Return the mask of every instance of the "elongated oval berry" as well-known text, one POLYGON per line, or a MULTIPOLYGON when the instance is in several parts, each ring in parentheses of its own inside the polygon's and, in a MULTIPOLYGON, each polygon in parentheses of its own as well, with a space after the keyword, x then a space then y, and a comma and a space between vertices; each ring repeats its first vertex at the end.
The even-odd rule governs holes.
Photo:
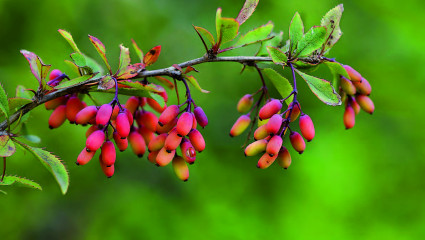
POLYGON ((176 125, 178 121, 178 120, 176 117, 174 120, 170 122, 165 125, 161 126, 158 124, 156 128, 156 133, 158 134, 167 133, 173 129, 176 125))
POLYGON ((193 147, 194 147, 196 151, 201 152, 205 149, 205 141, 202 135, 198 130, 194 129, 189 133, 189 135, 188 136, 191 143, 193 147))
POLYGON ((113 135, 114 140, 117 146, 117 147, 121 152, 127 149, 128 145, 128 139, 126 138, 122 139, 120 135, 116 132, 114 132, 113 135))
POLYGON ((84 165, 88 163, 93 157, 95 153, 95 151, 93 151, 87 152, 85 147, 81 152, 77 158, 76 164, 79 165, 84 165))
POLYGON ((154 132, 150 131, 148 128, 143 125, 141 126, 139 126, 138 131, 142 136, 144 139, 146 143, 147 144, 151 143, 150 142, 155 136, 154 132))
POLYGON ((347 72, 349 76, 351 81, 354 82, 360 82, 362 77, 360 73, 359 73, 350 66, 348 65, 343 65, 343 66, 347 72))
MULTIPOLYGON (((111 117, 112 113, 113 110, 111 105, 109 104, 103 104, 99 109, 96 116, 96 124, 101 126, 105 126, 109 121, 111 117)), ((118 119, 118 116, 117 117, 118 119)))
MULTIPOLYGON (((205 113, 201 107, 197 106, 198 107, 195 107, 193 112, 195 116, 196 120, 201 127, 204 127, 208 125, 208 119, 205 113)), ((197 127, 192 127, 195 128, 197 127)))
POLYGON ((99 157, 100 165, 103 172, 106 176, 106 177, 111 178, 114 174, 114 169, 115 171, 114 165, 109 166, 105 165, 102 161, 102 154, 100 154, 99 157))
POLYGON ((165 125, 171 122, 178 116, 179 112, 180 111, 178 106, 176 105, 170 105, 162 112, 158 120, 158 124, 161 126, 165 125))
POLYGON ((354 97, 352 97, 346 101, 346 106, 349 105, 351 105, 352 109, 353 108, 356 115, 360 112, 361 107, 360 106, 357 102, 354 97))
POLYGON ((265 125, 263 125, 257 128, 254 133, 254 139, 257 140, 263 139, 267 137, 269 134, 267 130, 267 124, 265 125))
POLYGON ((251 109, 254 100, 252 95, 250 94, 246 94, 240 99, 237 105, 237 111, 241 113, 245 113, 249 111, 251 109))
POLYGON ((262 155, 262 156, 259 160, 257 164, 257 167, 261 169, 265 169, 269 167, 276 159, 278 155, 271 156, 267 153, 266 153, 262 155))
POLYGON ((160 151, 154 151, 149 153, 147 159, 148 157, 149 162, 154 163, 152 164, 156 164, 156 159, 159 152, 160 151))
POLYGON ((283 120, 281 115, 280 114, 276 114, 271 117, 266 125, 266 129, 269 134, 277 134, 279 131, 281 127, 282 123, 283 120))
POLYGON ((77 113, 75 120, 76 123, 79 124, 88 124, 91 119, 95 118, 97 113, 97 109, 96 106, 90 106, 86 107, 77 113))
POLYGON ((176 126, 177 134, 182 137, 182 136, 186 136, 189 133, 192 128, 193 122, 193 115, 189 112, 184 112, 179 118, 176 126))
POLYGON ((163 133, 163 134, 158 135, 152 139, 148 146, 148 150, 151 152, 156 151, 158 151, 163 148, 168 135, 167 133, 163 133))
POLYGON ((315 130, 313 122, 310 117, 306 114, 302 114, 299 121, 299 124, 302 136, 309 142, 310 141, 314 138, 315 134, 315 130))
POLYGON ((95 131, 87 138, 86 143, 86 148, 90 151, 95 151, 101 147, 105 139, 105 134, 102 130, 98 130, 96 131, 95 131))
POLYGON ((136 120, 139 125, 143 125, 149 129, 150 131, 155 132, 156 130, 156 126, 158 122, 158 117, 154 114, 151 112, 147 111, 143 111, 138 117, 136 120))
POLYGON ((143 138, 137 131, 134 131, 130 133, 128 138, 129 140, 130 145, 135 155, 136 155, 139 157, 143 157, 144 154, 146 150, 146 146, 145 142, 143 138))
POLYGON ((264 105, 260 110, 259 113, 259 118, 262 120, 270 118, 272 116, 280 111, 282 107, 282 102, 281 104, 280 100, 274 99, 264 105))
POLYGON ((69 98, 66 105, 66 116, 68 120, 72 123, 76 122, 75 121, 76 116, 78 113, 80 111, 85 107, 83 103, 79 98, 74 96, 69 98))
POLYGON ((151 98, 147 98, 147 102, 150 107, 154 110, 159 113, 162 113, 166 108, 167 107, 165 103, 163 107, 161 107, 161 106, 158 102, 151 98))
POLYGON ((375 107, 373 102, 368 96, 362 95, 356 95, 356 100, 357 102, 364 111, 370 114, 372 114, 374 111, 375 107))
POLYGON ((46 102, 44 103, 46 110, 50 110, 55 109, 59 106, 61 105, 65 105, 67 102, 68 98, 66 96, 62 96, 62 97, 57 98, 46 102))
POLYGON ((251 121, 249 114, 245 115, 243 115, 238 118, 232 127, 230 131, 230 136, 233 137, 238 136, 244 132, 248 127, 251 121))
POLYGON ((290 120, 290 122, 294 122, 298 117, 300 114, 300 107, 298 102, 291 102, 288 107, 288 111, 286 113, 285 117, 288 118, 290 113, 291 113, 290 120), (291 110, 292 108, 292 112, 291 110))
POLYGON ((60 77, 61 75, 62 77, 62 72, 60 70, 56 69, 55 69, 51 71, 49 75, 49 80, 53 80, 60 77))
POLYGON ((356 91, 356 88, 352 81, 342 76, 341 76, 340 80, 340 84, 343 91, 349 95, 355 95, 356 91))
POLYGON ((128 109, 124 108, 124 112, 127 116, 130 126, 133 125, 134 120, 134 116, 133 115, 128 109))
POLYGON ((94 126, 89 127, 86 132, 86 135, 85 135, 87 139, 94 131, 99 130, 97 126, 96 125, 92 125, 94 126))
POLYGON ((117 133, 122 137, 120 138, 125 138, 129 135, 130 131, 130 126, 127 114, 123 113, 119 113, 116 120, 116 127, 117 133))
POLYGON ((50 130, 51 129, 56 128, 60 126, 65 122, 66 118, 66 105, 61 105, 55 109, 50 116, 48 122, 50 130))
POLYGON ((280 166, 285 169, 287 169, 291 164, 291 157, 289 152, 286 147, 282 146, 281 150, 280 150, 278 155, 277 157, 277 161, 280 166))
POLYGON ((178 156, 175 156, 172 161, 172 166, 176 175, 179 179, 183 181, 187 181, 189 177, 189 170, 187 165, 185 161, 182 157, 178 156))
POLYGON ((156 158, 156 163, 157 165, 162 167, 167 165, 171 162, 175 155, 175 150, 170 151, 172 152, 167 152, 165 148, 162 148, 159 152, 156 158))
POLYGON ((129 110, 133 115, 139 106, 140 104, 140 102, 139 97, 131 96, 133 97, 130 97, 127 101, 125 105, 125 108, 129 110))
POLYGON ((101 153, 102 157, 101 159, 102 161, 106 166, 110 166, 114 164, 116 159, 116 153, 114 144, 110 141, 108 140, 104 142, 101 149, 101 153))
POLYGON ((264 139, 260 139, 262 140, 258 140, 250 144, 246 147, 244 152, 245 156, 254 156, 265 151, 267 146, 268 141, 264 139))
POLYGON ((344 124, 346 129, 350 129, 354 127, 355 123, 355 112, 351 105, 347 105, 345 109, 344 115, 343 118, 344 124))
POLYGON ((112 112, 111 116, 111 120, 116 120, 116 118, 118 115, 120 110, 118 106, 119 105, 115 105, 112 112))
POLYGON ((301 135, 297 132, 293 131, 290 135, 290 141, 292 146, 295 150, 301 154, 303 153, 306 147, 305 141, 304 140, 301 135))
POLYGON ((370 84, 364 77, 363 79, 362 77, 361 82, 355 82, 354 85, 356 88, 358 93, 362 94, 363 95, 370 95, 372 89, 370 84))
POLYGON ((169 152, 172 150, 178 149, 177 148, 180 144, 182 140, 182 137, 180 136, 178 136, 176 129, 175 129, 170 132, 170 133, 167 137, 164 144, 164 148, 169 152))
POLYGON ((266 149, 266 153, 267 153, 271 156, 278 154, 278 153, 281 148, 283 142, 282 138, 278 135, 276 135, 272 137, 268 143, 266 149))
POLYGON ((196 158, 196 151, 192 144, 191 145, 190 141, 185 138, 184 137, 180 146, 182 155, 182 156, 187 163, 192 164, 195 162, 196 158))
POLYGON ((192 111, 191 115, 192 114, 193 123, 192 124, 192 129, 196 129, 197 127, 197 121, 194 113, 192 111))

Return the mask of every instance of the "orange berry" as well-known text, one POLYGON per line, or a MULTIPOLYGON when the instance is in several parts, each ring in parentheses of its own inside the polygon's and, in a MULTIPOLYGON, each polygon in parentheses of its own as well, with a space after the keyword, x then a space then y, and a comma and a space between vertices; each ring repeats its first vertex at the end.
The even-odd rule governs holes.
POLYGON ((265 137, 269 136, 269 134, 267 130, 267 124, 263 125, 257 128, 254 133, 254 139, 257 140, 267 138, 265 137))
POLYGON ((84 105, 79 98, 74 96, 69 98, 66 105, 66 118, 72 123, 76 122, 75 121, 76 116, 80 110, 81 111, 84 107, 84 105))
POLYGON ((374 112, 375 107, 373 102, 368 96, 362 95, 356 95, 356 100, 359 105, 360 105, 361 109, 362 109, 368 113, 371 114, 374 112))
POLYGON ((187 181, 189 177, 189 170, 187 165, 185 161, 182 157, 178 156, 175 156, 172 161, 172 166, 176 175, 179 179, 183 181, 187 181))
POLYGON ((162 112, 158 120, 158 124, 161 126, 165 125, 171 122, 178 116, 179 112, 180 111, 178 106, 176 105, 170 105, 162 112))
POLYGON ((310 141, 314 138, 315 134, 315 130, 313 122, 310 117, 306 114, 302 114, 299 121, 299 124, 302 136, 309 142, 310 141))
POLYGON ((283 142, 282 138, 278 135, 274 135, 267 144, 266 151, 270 156, 274 156, 274 155, 278 154, 278 153, 281 148, 283 142))
POLYGON ((182 136, 186 136, 190 131, 192 129, 193 123, 193 117, 192 113, 188 112, 184 112, 179 118, 176 126, 177 134, 182 137, 182 136))
POLYGON ((158 166, 162 166, 162 167, 167 165, 171 162, 175 155, 175 150, 170 151, 172 152, 167 152, 165 148, 162 148, 159 152, 156 158, 156 162, 158 166))
POLYGON ((240 99, 237 105, 237 111, 241 113, 245 113, 249 111, 251 109, 254 100, 252 95, 250 94, 246 94, 240 99))
POLYGON ((131 97, 130 97, 127 101, 125 105, 125 108, 129 110, 133 115, 139 106, 140 104, 140 102, 139 97, 133 96, 131 97))
POLYGON ((142 135, 147 145, 148 144, 150 143, 150 142, 155 136, 154 132, 150 131, 148 128, 143 125, 138 128, 138 132, 142 135))
POLYGON ((46 110, 50 110, 55 109, 59 106, 61 105, 65 105, 68 99, 66 96, 62 96, 62 97, 57 98, 46 102, 44 103, 46 110))
POLYGON ((160 113, 162 113, 166 108, 167 107, 165 103, 163 107, 162 108, 158 102, 151 98, 147 98, 147 102, 149 106, 157 112, 160 113))
POLYGON ((280 150, 278 155, 277 157, 277 161, 280 166, 285 169, 287 169, 291 164, 291 157, 289 151, 285 148, 287 147, 282 146, 281 150, 280 150))
POLYGON ((190 142, 195 149, 196 151, 201 152, 205 149, 205 141, 202 135, 198 130, 194 129, 188 135, 190 142))
POLYGON ((182 137, 178 135, 177 130, 175 129, 171 131, 167 137, 164 144, 164 148, 169 152, 173 150, 177 149, 177 148, 180 144, 182 140, 182 137))
POLYGON ((281 127, 282 123, 283 120, 281 115, 280 114, 276 114, 271 117, 266 125, 265 124, 266 128, 268 134, 277 134, 279 131, 281 127))
POLYGON ((128 137, 130 145, 135 155, 136 155, 141 158, 144 154, 146 150, 146 145, 144 140, 142 136, 136 131, 132 131, 129 135, 129 137, 128 137))
POLYGON ((363 95, 370 95, 372 89, 370 84, 364 77, 363 79, 362 77, 361 82, 355 82, 354 85, 356 88, 358 93, 362 94, 363 95))
POLYGON ((290 111, 291 113, 290 120, 290 122, 294 122, 298 117, 300 114, 300 109, 299 104, 300 103, 296 102, 297 103, 291 102, 288 107, 288 109, 285 116, 287 119, 289 115, 290 111), (291 111, 291 107, 292 109, 292 113, 291 111))
POLYGON ((262 156, 259 160, 257 164, 257 167, 261 169, 265 169, 269 167, 276 159, 278 155, 271 156, 267 153, 266 153, 262 155, 262 156))
POLYGON ((79 165, 84 165, 88 163, 93 157, 95 153, 95 151, 93 151, 87 152, 85 148, 81 151, 81 152, 77 158, 76 164, 79 165))
POLYGON ((66 118, 66 105, 60 105, 54 110, 50 116, 48 122, 50 130, 51 129, 56 128, 60 126, 65 122, 66 118))
POLYGON ((149 129, 150 131, 155 132, 156 130, 156 126, 158 122, 158 119, 156 115, 151 112, 147 111, 142 111, 136 119, 139 126, 143 125, 149 129))
POLYGON ((350 66, 346 65, 343 65, 343 66, 347 72, 349 76, 351 81, 354 82, 360 82, 362 77, 360 73, 359 73, 350 66))
POLYGON ((177 117, 176 119, 175 117, 174 120, 170 122, 165 125, 161 126, 158 124, 156 128, 156 133, 158 134, 167 133, 173 129, 176 125, 178 121, 177 117))
POLYGON ((344 124, 346 129, 350 129, 354 127, 355 123, 355 112, 351 105, 347 105, 345 110, 343 118, 344 124))
POLYGON ((163 134, 158 135, 152 139, 150 143, 148 145, 148 150, 152 152, 154 151, 158 151, 162 148, 163 148, 168 135, 167 133, 163 133, 163 134))
POLYGON ((152 151, 154 152, 150 152, 148 155, 148 157, 147 157, 150 162, 154 164, 156 163, 156 159, 159 152, 160 151, 152 151))
POLYGON ((301 154, 303 153, 306 147, 305 141, 299 133, 294 131, 295 132, 291 132, 290 137, 290 141, 292 146, 295 150, 301 154))
POLYGON ((262 140, 258 140, 250 144, 246 147, 244 152, 245 156, 254 156, 265 151, 267 146, 268 141, 264 139, 260 139, 262 140))
POLYGON ((185 138, 184 137, 180 145, 182 156, 187 163, 192 164, 195 162, 196 158, 196 151, 195 149, 190 142, 190 141, 185 138))
POLYGON ((233 137, 238 136, 244 132, 248 127, 251 121, 250 116, 248 113, 247 115, 243 115, 238 118, 232 127, 230 131, 230 136, 233 137))
POLYGON ((343 91, 349 95, 355 95, 356 91, 356 88, 352 81, 342 76, 340 78, 340 84, 343 91))

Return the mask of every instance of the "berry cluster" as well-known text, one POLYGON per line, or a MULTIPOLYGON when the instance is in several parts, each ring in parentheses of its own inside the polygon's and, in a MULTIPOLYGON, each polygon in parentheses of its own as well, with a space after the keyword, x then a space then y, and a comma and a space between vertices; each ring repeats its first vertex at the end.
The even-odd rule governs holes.
POLYGON ((350 79, 340 75, 340 94, 343 98, 345 103, 345 110, 343 119, 346 129, 353 128, 355 124, 355 116, 359 113, 361 109, 370 114, 374 112, 375 107, 373 101, 369 97, 371 91, 371 87, 370 83, 355 70, 351 66, 343 65, 343 66, 347 72, 350 79))

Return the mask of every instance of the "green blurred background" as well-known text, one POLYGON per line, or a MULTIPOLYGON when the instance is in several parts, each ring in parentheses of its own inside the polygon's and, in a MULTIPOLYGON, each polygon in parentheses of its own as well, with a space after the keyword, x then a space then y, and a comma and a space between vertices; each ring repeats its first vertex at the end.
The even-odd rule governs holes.
MULTIPOLYGON (((256 169, 257 157, 245 158, 241 148, 245 137, 230 139, 227 133, 238 115, 235 106, 241 96, 258 88, 260 83, 254 72, 239 73, 241 67, 234 63, 211 63, 198 66, 200 73, 196 75, 202 87, 212 92, 208 95, 193 91, 197 104, 204 108, 211 122, 202 132, 206 138, 207 149, 198 156, 197 163, 190 167, 190 180, 184 184, 175 177, 171 167, 157 168, 144 159, 139 159, 128 151, 119 155, 113 179, 106 179, 95 161, 83 167, 78 167, 73 163, 84 145, 85 128, 67 125, 55 130, 48 130, 47 123, 49 113, 41 107, 33 111, 29 124, 31 133, 42 137, 42 146, 60 156, 68 166, 71 179, 69 192, 63 197, 52 176, 38 161, 28 154, 18 154, 8 159, 8 173, 27 177, 41 183, 43 191, 12 187, 2 187, 9 195, 0 195, 0 239, 421 239, 425 238, 424 123, 423 99, 424 79, 424 2, 417 0, 356 1, 314 0, 293 1, 261 0, 257 10, 241 29, 245 32, 272 19, 276 30, 283 30, 286 39, 290 20, 295 12, 299 11, 307 28, 320 23, 321 16, 339 3, 344 3, 345 10, 341 24, 344 35, 331 52, 330 56, 357 69, 371 82, 376 110, 372 117, 364 112, 357 116, 355 128, 346 132, 342 123, 343 108, 326 106, 317 99, 300 79, 300 100, 304 111, 313 118, 316 128, 316 138, 308 144, 304 154, 299 155, 292 151, 293 163, 289 170, 282 170, 276 163, 266 170, 256 169)), ((223 7, 223 16, 236 17, 244 0, 208 1, 182 0, 125 0, 121 1, 97 0, 88 1, 82 0, 41 1, 1 0, 0 5, 0 80, 11 97, 18 83, 35 89, 36 82, 19 50, 24 49, 35 52, 47 63, 70 72, 62 60, 69 59, 71 49, 56 31, 60 28, 70 31, 82 51, 100 61, 86 34, 97 36, 106 46, 110 61, 116 69, 120 43, 129 46, 133 37, 145 52, 153 46, 162 45, 161 55, 154 69, 202 56, 204 50, 191 25, 203 26, 213 31, 216 7, 223 7)), ((330 79, 330 73, 323 66, 316 74, 330 79)), ((250 48, 233 54, 252 54, 256 48, 250 48)), ((111 95, 98 97, 105 102, 110 100, 111 95)))

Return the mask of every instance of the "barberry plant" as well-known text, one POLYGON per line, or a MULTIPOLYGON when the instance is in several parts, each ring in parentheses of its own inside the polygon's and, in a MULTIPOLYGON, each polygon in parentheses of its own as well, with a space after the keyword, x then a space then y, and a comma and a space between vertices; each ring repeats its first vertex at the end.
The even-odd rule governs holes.
POLYGON ((59 158, 44 149, 29 145, 41 141, 38 137, 29 134, 27 129, 28 113, 43 103, 46 110, 51 111, 48 123, 49 129, 55 129, 68 122, 75 125, 87 126, 86 140, 79 143, 82 150, 75 157, 77 166, 89 164, 98 152, 100 168, 108 178, 115 174, 115 165, 119 164, 117 153, 130 148, 137 157, 145 157, 154 165, 162 167, 171 165, 179 179, 187 181, 189 177, 189 165, 196 161, 197 154, 206 149, 206 143, 201 132, 208 124, 208 119, 202 107, 197 105, 191 94, 192 87, 206 94, 194 76, 197 71, 195 65, 211 62, 236 62, 243 65, 243 69, 252 68, 258 73, 261 86, 256 92, 243 95, 235 107, 241 115, 230 129, 230 137, 239 136, 249 129, 244 152, 245 156, 255 156, 261 154, 256 167, 266 169, 275 161, 284 169, 288 168, 292 161, 285 138, 299 155, 305 151, 308 143, 315 138, 315 129, 313 121, 298 99, 298 80, 303 79, 315 95, 325 104, 333 106, 344 105, 343 123, 347 129, 354 127, 356 114, 362 109, 372 115, 375 106, 370 98, 371 87, 368 81, 355 69, 326 56, 342 35, 340 24, 343 8, 342 4, 330 10, 322 19, 319 26, 314 26, 305 32, 300 14, 296 13, 289 26, 289 38, 284 42, 283 32, 273 31, 274 25, 270 22, 243 34, 238 29, 255 11, 259 0, 247 0, 236 18, 222 17, 222 8, 217 9, 216 20, 216 36, 203 27, 193 26, 205 49, 205 54, 201 57, 161 69, 150 69, 160 56, 162 46, 156 46, 144 53, 132 39, 132 45, 138 57, 137 61, 130 61, 130 49, 120 44, 119 68, 113 71, 106 56, 106 47, 98 38, 89 35, 89 39, 99 54, 104 66, 99 65, 95 60, 80 51, 69 32, 60 28, 59 32, 71 46, 70 60, 64 60, 70 67, 68 74, 58 69, 51 70, 51 65, 44 64, 40 57, 32 52, 21 50, 39 84, 37 89, 29 89, 18 85, 15 97, 8 98, 4 89, 0 87, 0 117, 4 119, 0 126, 0 155, 3 159, 3 171, 0 181, 0 185, 18 184, 40 189, 40 185, 31 180, 6 174, 6 159, 15 153, 17 147, 33 154, 54 176, 65 194, 68 188, 69 177, 65 166, 59 158), (220 54, 255 44, 260 47, 254 56, 220 56, 220 54), (312 70, 326 64, 334 78, 330 81, 304 73, 306 69, 312 70), (93 92, 110 93, 112 97, 109 102, 101 103, 90 94, 93 92), (268 78, 280 96, 270 96, 265 78, 268 78), (167 90, 176 92, 177 102, 169 103, 167 90), (292 77, 291 82, 282 75, 283 70, 288 70, 292 77), (184 99, 180 99, 178 85, 184 88, 184 99))

